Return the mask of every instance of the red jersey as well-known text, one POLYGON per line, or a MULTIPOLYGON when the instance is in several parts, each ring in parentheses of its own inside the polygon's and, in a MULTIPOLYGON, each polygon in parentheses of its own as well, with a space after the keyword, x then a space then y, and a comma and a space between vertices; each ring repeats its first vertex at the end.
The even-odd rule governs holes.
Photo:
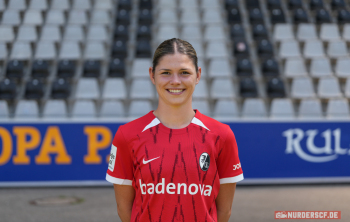
POLYGON ((195 117, 187 127, 180 129, 171 129, 164 126, 154 115, 152 111, 142 117, 119 127, 112 144, 109 164, 106 177, 107 181, 115 184, 132 185, 135 190, 135 198, 132 210, 131 221, 166 221, 191 221, 196 222, 217 221, 217 213, 215 200, 220 188, 220 184, 237 182, 243 180, 243 174, 239 160, 237 146, 234 134, 228 125, 219 122, 196 111, 195 117))

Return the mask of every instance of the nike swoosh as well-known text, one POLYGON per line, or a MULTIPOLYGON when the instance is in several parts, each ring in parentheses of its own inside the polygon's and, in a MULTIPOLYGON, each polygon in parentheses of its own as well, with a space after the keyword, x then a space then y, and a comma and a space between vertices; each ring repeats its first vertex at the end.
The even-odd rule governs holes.
POLYGON ((145 160, 144 158, 143 160, 143 164, 146 164, 154 160, 159 158, 160 156, 146 161, 145 160))

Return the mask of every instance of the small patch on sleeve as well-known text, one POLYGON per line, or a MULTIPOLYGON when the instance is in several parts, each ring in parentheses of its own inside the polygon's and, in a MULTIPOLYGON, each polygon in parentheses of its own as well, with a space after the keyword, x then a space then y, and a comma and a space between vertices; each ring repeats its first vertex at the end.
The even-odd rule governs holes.
POLYGON ((117 151, 117 147, 113 145, 111 146, 111 150, 109 162, 108 169, 112 171, 113 172, 114 170, 115 162, 117 151))

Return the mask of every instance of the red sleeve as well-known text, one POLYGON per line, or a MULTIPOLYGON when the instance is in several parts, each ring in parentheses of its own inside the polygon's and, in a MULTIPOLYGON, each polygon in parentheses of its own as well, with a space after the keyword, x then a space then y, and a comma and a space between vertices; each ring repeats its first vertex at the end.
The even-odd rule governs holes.
POLYGON ((117 133, 116 133, 111 146, 111 150, 106 179, 108 181, 115 184, 126 185, 132 185, 133 173, 133 163, 131 154, 128 145, 122 132, 122 127, 119 127, 117 133))
POLYGON ((236 141, 234 134, 230 128, 228 126, 228 132, 224 142, 218 155, 217 164, 218 172, 220 180, 220 184, 229 183, 235 183, 240 181, 244 179, 242 170, 241 165, 238 154, 238 149, 236 141))

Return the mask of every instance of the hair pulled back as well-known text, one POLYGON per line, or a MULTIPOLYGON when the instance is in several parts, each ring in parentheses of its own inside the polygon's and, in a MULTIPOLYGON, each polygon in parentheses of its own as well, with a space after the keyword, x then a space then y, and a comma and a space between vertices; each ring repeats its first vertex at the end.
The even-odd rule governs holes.
POLYGON ((177 52, 188 56, 192 61, 195 66, 196 70, 197 73, 198 71, 198 60, 196 52, 192 45, 188 42, 184 40, 177 38, 173 38, 164 41, 158 46, 154 54, 153 59, 153 71, 154 73, 156 67, 158 64, 160 59, 164 56, 170 54, 174 54, 177 52))

